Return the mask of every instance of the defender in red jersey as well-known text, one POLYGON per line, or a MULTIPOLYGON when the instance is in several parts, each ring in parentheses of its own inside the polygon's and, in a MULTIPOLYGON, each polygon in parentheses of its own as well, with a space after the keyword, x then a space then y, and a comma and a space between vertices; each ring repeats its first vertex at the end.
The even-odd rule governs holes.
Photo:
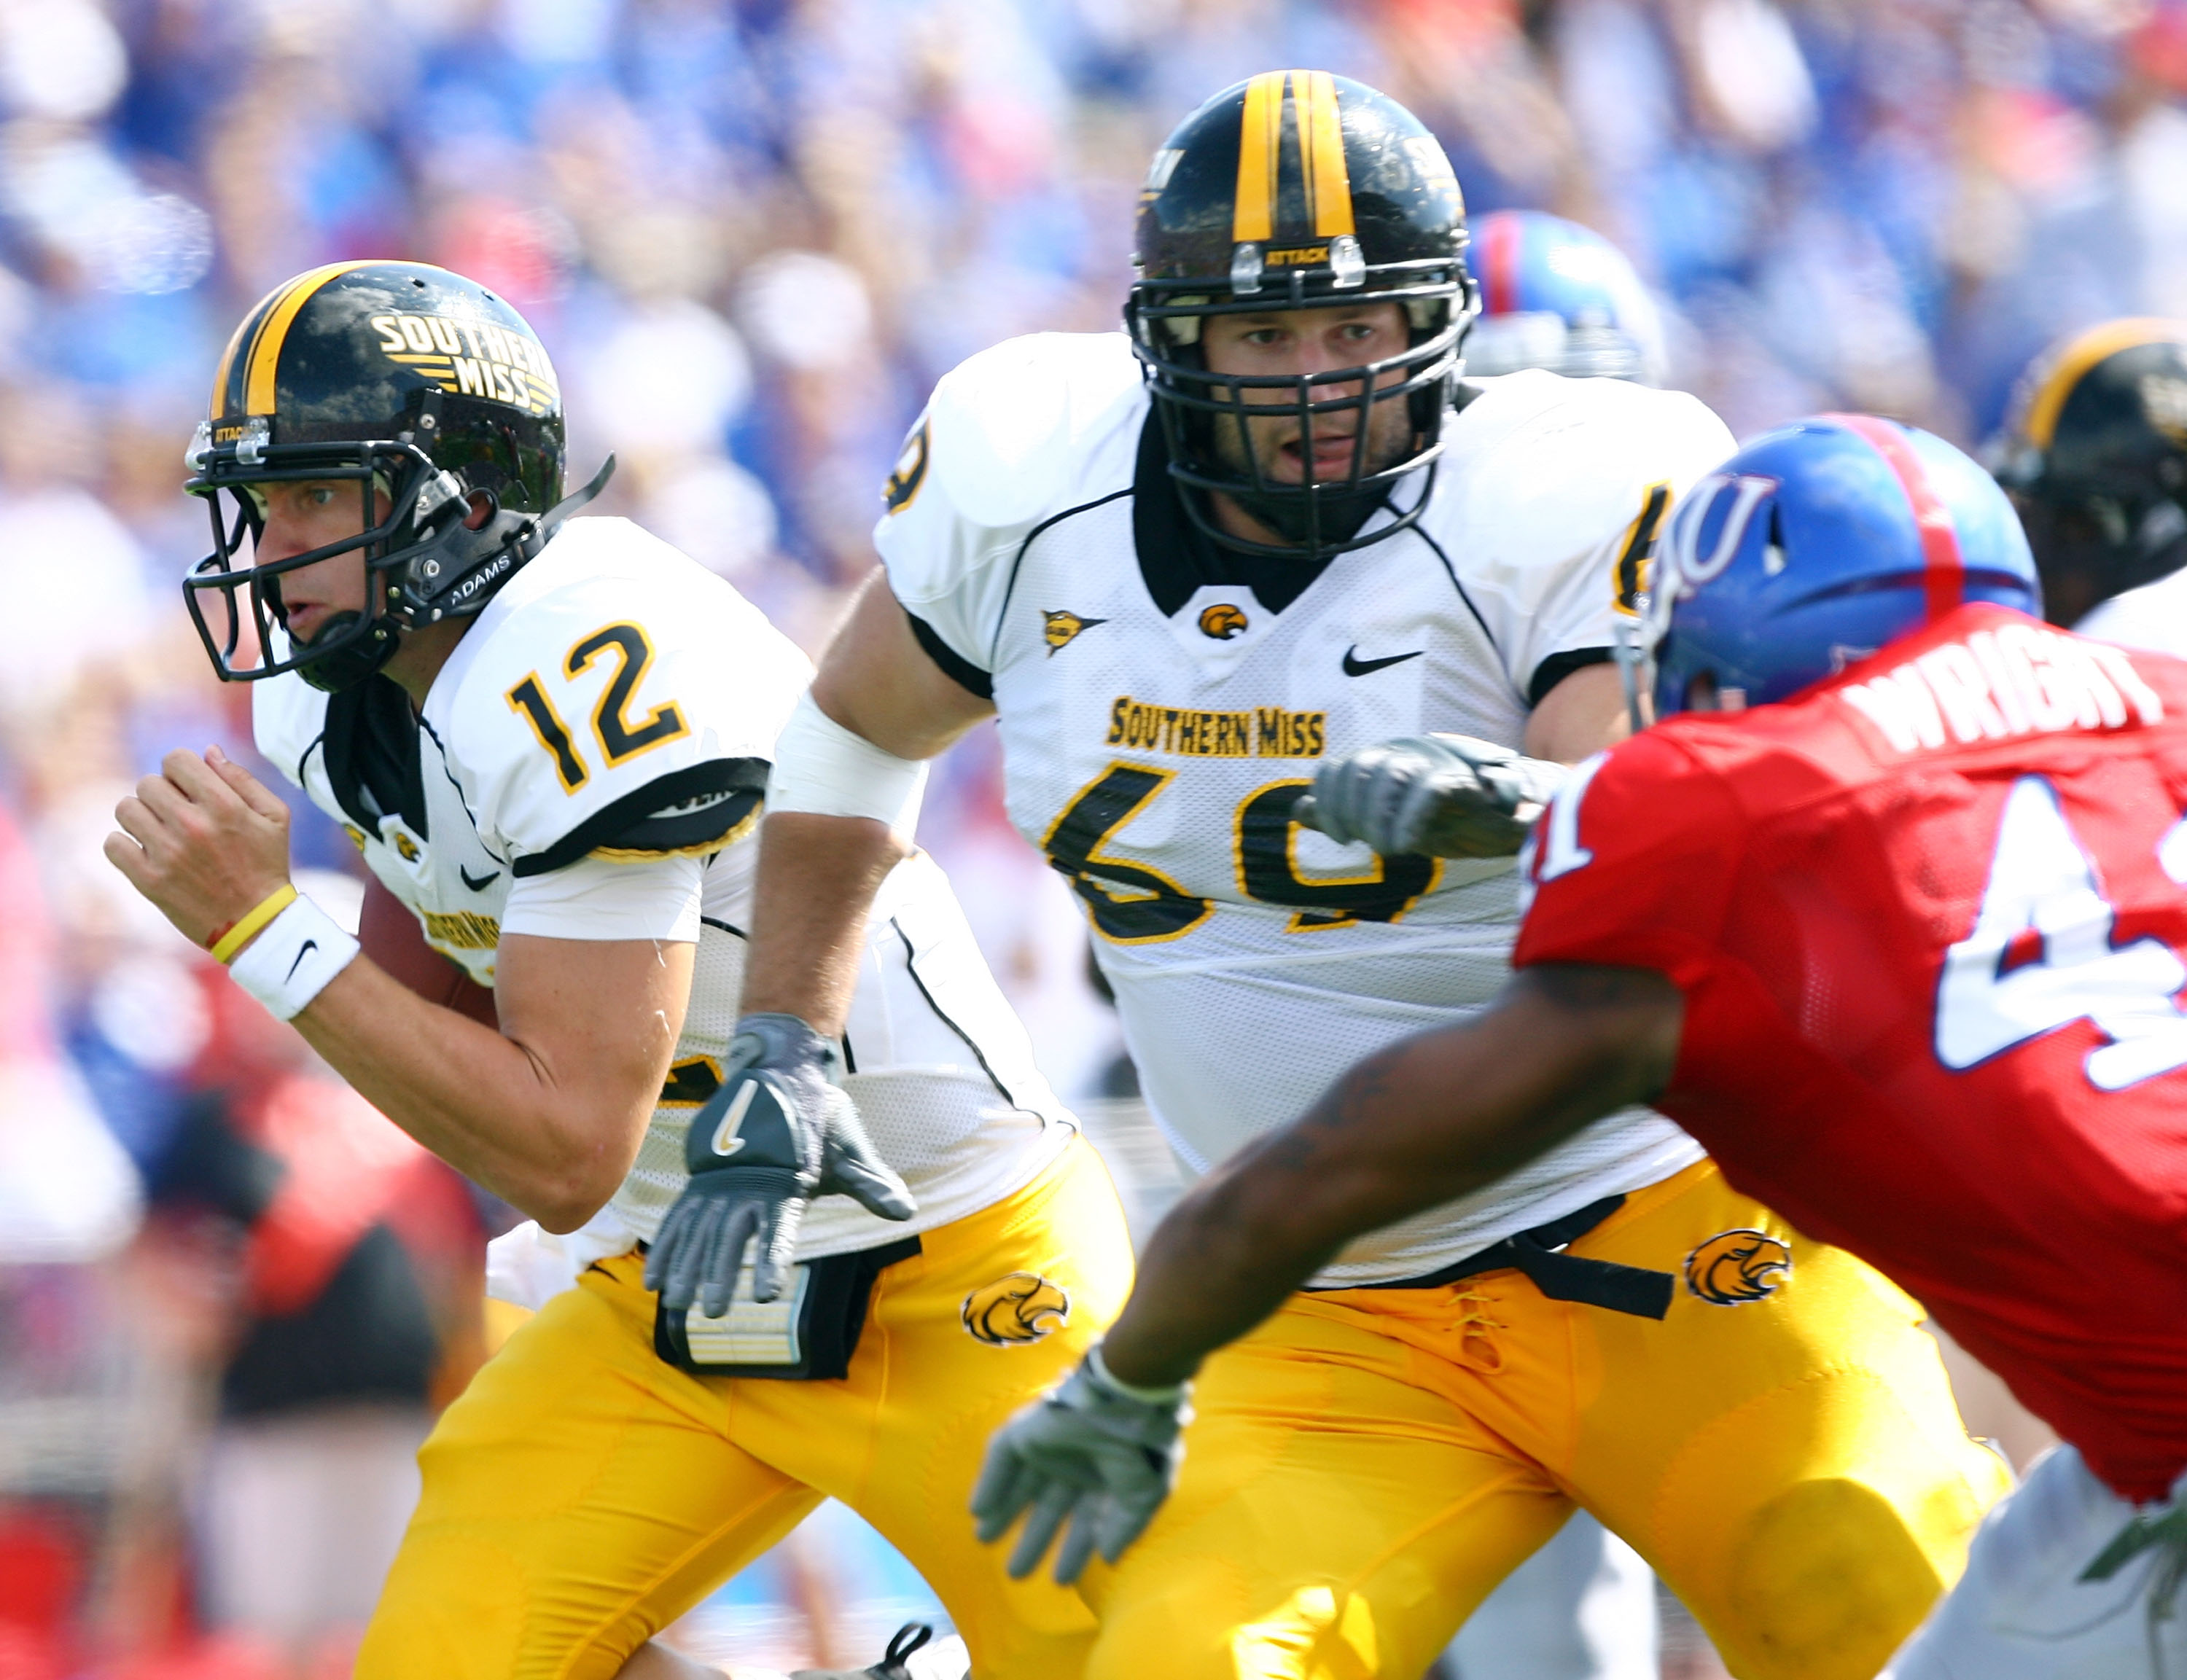
MULTIPOLYGON (((1621 1104, 1650 1101, 1704 1142, 1730 1181, 1791 1221, 1785 1232, 1727 1231, 1687 1257, 1680 1293, 1736 1312, 1785 1283, 1805 1238, 1841 1245, 1897 1279, 2066 1439, 1983 1524, 1963 1579, 1886 1671, 1894 1680, 2162 1680, 2187 1655, 2171 1602, 2187 1563, 2187 664, 2066 635, 2036 619, 2027 545, 1996 487, 1941 441, 1884 421, 1833 415, 1763 437, 1694 489, 1673 518, 1649 617, 1658 712, 1687 711, 1577 768, 1536 828, 1521 865, 1531 902, 1510 986, 1487 1017, 1411 1039, 1357 1066, 1307 1115, 1205 1179, 1155 1233, 1133 1299, 1098 1351, 1119 1392, 1149 1408, 1355 1234, 1487 1184, 1621 1104)), ((1431 754, 1328 768, 1390 805, 1444 797, 1431 754)), ((1105 1486, 1136 1471, 1122 1452, 1069 1467, 1096 1522, 1105 1486)), ((1121 1442, 1147 1424, 1109 1419, 1121 1442)))

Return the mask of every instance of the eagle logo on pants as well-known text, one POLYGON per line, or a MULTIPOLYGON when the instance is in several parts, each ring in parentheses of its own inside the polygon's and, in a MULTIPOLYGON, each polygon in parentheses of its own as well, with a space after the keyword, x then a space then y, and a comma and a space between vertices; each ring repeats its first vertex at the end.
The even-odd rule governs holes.
POLYGON ((1731 1306, 1763 1300, 1773 1294, 1793 1270, 1793 1258, 1787 1245, 1760 1230, 1741 1228, 1719 1233, 1695 1248, 1684 1262, 1686 1288, 1697 1298, 1714 1305, 1731 1306))
POLYGON ((976 1340, 996 1347, 1027 1345, 1043 1339, 1067 1321, 1071 1306, 1066 1290, 1038 1274, 1017 1271, 969 1294, 962 1305, 961 1317, 964 1329, 976 1340))

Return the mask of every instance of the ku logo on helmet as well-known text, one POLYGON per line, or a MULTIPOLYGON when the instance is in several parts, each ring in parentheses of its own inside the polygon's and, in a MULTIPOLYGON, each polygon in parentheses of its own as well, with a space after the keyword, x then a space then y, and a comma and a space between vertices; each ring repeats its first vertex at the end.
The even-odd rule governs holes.
POLYGON ((1686 1286, 1692 1295, 1710 1304, 1726 1306, 1760 1301, 1772 1295, 1793 1272, 1793 1257, 1787 1245, 1760 1230, 1741 1228, 1721 1233, 1693 1250, 1684 1267, 1686 1286))
MULTIPOLYGON (((1658 598, 1690 597, 1695 587, 1708 582, 1725 571, 1744 548, 1755 517, 1779 486, 1780 480, 1765 475, 1712 474, 1696 484, 1674 516, 1664 556, 1664 575, 1652 593, 1658 598)), ((1782 551, 1774 543, 1764 564, 1772 575, 1784 568, 1782 551)))
POLYGON ((966 1295, 959 1313, 964 1328, 975 1340, 993 1346, 1023 1346, 1042 1340, 1067 1322, 1071 1307, 1068 1293, 1059 1285, 1036 1273, 1015 1272, 966 1295))

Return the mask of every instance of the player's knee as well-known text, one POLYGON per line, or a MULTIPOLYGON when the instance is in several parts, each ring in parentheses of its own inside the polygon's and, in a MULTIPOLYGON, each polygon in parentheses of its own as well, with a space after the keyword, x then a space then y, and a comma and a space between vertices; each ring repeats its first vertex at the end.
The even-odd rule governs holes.
POLYGON ((1905 1515, 1875 1489, 1848 1477, 1806 1481, 1784 1491, 1754 1511, 1729 1560, 1725 1604, 1736 1626, 1723 1632, 1745 1660, 1739 1672, 1769 1680, 1864 1680, 1875 1674, 1922 1619, 1947 1584, 1905 1515))

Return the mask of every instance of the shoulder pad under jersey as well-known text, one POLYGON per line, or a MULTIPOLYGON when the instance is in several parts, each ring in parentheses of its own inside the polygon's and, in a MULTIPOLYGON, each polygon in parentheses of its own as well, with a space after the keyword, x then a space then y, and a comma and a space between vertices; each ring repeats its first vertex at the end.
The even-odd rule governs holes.
POLYGON ((329 694, 306 683, 301 677, 290 672, 252 684, 253 733, 257 751, 291 782, 309 790, 303 762, 320 741, 325 728, 329 694))
POLYGON ((558 868, 589 853, 656 855, 716 850, 755 818, 775 738, 812 674, 807 658, 728 583, 627 520, 575 520, 497 595, 436 681, 424 712, 483 838, 507 857, 517 878, 558 868))

